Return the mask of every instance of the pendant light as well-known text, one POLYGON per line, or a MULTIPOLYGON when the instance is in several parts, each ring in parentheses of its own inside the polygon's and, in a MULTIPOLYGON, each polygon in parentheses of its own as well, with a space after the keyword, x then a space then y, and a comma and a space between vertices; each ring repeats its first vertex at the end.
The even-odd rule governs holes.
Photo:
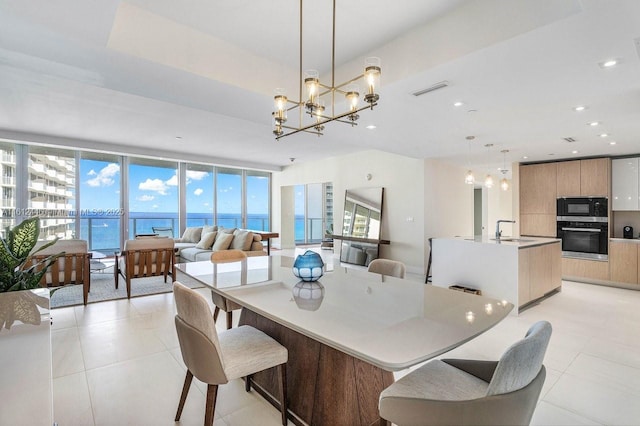
MULTIPOLYGON (((490 173, 487 173, 487 174, 484 181, 484 186, 488 188, 492 188, 494 184, 493 178, 490 173)), ((490 148, 494 145, 492 144, 486 144, 485 147, 487 148, 488 154, 488 160, 490 160, 490 148)), ((488 164, 489 166, 489 161, 488 164)))
POLYGON ((468 141, 468 143, 467 164, 469 168, 465 176, 465 184, 473 185, 475 183, 475 179, 472 171, 470 167, 470 151, 471 151, 470 147, 471 143, 470 143, 474 138, 475 140, 475 136, 471 135, 469 136, 465 136, 468 141))
POLYGON ((500 151, 503 153, 503 167, 501 170, 503 177, 500 182, 500 186, 503 191, 508 191, 510 186, 508 180, 506 179, 506 175, 508 171, 506 168, 506 154, 510 151, 505 149, 505 150, 500 151))

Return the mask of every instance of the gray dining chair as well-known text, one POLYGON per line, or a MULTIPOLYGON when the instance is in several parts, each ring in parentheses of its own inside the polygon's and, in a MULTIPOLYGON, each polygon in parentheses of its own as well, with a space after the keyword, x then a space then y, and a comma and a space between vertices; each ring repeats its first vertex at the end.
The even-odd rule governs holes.
POLYGON ((246 377, 246 392, 250 391, 251 375, 275 367, 279 368, 280 384, 281 418, 283 426, 287 424, 286 381, 286 364, 288 360, 288 350, 263 332, 250 326, 244 325, 231 330, 226 330, 218 335, 208 302, 202 295, 178 282, 174 282, 173 290, 177 311, 175 323, 183 360, 187 368, 186 375, 175 419, 179 421, 193 377, 207 384, 207 392, 204 425, 209 426, 213 424, 218 386, 241 377, 246 377))
POLYGON ((543 360, 552 332, 551 324, 546 321, 539 321, 530 328, 523 339, 516 342, 505 351, 499 361, 487 361, 448 359, 431 361, 400 379, 382 392, 379 399, 380 417, 401 426, 421 425, 529 425, 546 376, 543 360))
POLYGON ((391 276, 399 278, 405 278, 405 265, 401 262, 388 259, 382 259, 378 258, 371 261, 368 267, 368 271, 371 272, 383 275, 391 276))
MULTIPOLYGON (((243 308, 239 305, 216 293, 212 290, 211 292, 212 300, 215 306, 213 317, 216 322, 220 311, 224 311, 226 314, 226 321, 227 329, 232 328, 233 318, 233 311, 243 308)), ((247 255, 242 250, 234 249, 213 252, 211 256, 211 262, 215 264, 241 261, 246 259, 247 255)))

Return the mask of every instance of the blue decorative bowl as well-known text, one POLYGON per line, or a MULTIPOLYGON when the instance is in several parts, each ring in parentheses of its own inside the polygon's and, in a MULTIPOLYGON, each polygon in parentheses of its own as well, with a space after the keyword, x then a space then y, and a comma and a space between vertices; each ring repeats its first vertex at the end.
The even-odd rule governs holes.
POLYGON ((309 282, 316 281, 324 274, 324 264, 320 255, 317 253, 310 250, 307 250, 304 254, 297 256, 292 269, 294 275, 304 281, 309 282))

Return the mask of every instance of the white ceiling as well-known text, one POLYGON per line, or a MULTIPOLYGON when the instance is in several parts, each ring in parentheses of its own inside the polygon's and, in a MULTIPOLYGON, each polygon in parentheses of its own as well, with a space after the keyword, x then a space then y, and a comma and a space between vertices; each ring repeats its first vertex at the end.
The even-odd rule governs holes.
MULTIPOLYGON (((379 56, 382 60, 382 83, 379 106, 372 111, 363 111, 357 128, 335 122, 327 125, 324 136, 294 135, 275 142, 271 130, 272 99, 275 87, 285 87, 290 98, 298 98, 298 2, 294 0, 233 1, 175 0, 0 0, 0 137, 177 158, 275 170, 290 163, 290 157, 302 162, 374 148, 415 158, 437 158, 477 168, 491 168, 515 161, 532 161, 599 155, 622 155, 640 152, 640 61, 635 39, 640 39, 640 1, 588 0, 341 0, 337 2, 336 55, 336 83, 360 74, 365 56, 379 56), (410 94, 446 79, 450 86, 417 98, 410 94), (618 57, 620 65, 603 70, 598 63, 618 57), (572 111, 576 105, 587 105, 584 112, 572 111), (602 123, 598 128, 586 125, 594 119, 602 123), (453 101, 465 102, 461 107, 453 107, 453 101), (506 159, 499 151, 509 149, 506 159), (364 128, 375 123, 375 131, 364 128), (474 134, 472 143, 464 138, 474 134)), ((331 40, 331 1, 307 0, 304 7, 304 68, 320 69, 322 82, 330 82, 331 40)))

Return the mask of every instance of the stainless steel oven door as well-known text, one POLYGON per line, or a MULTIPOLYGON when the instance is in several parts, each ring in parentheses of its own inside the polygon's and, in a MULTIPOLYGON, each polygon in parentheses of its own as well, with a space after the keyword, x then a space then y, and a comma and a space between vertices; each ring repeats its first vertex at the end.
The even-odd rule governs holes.
POLYGON ((607 227, 572 227, 570 223, 566 226, 559 224, 558 231, 559 236, 562 240, 562 256, 598 260, 608 260, 608 251, 606 246, 607 236, 607 227))

